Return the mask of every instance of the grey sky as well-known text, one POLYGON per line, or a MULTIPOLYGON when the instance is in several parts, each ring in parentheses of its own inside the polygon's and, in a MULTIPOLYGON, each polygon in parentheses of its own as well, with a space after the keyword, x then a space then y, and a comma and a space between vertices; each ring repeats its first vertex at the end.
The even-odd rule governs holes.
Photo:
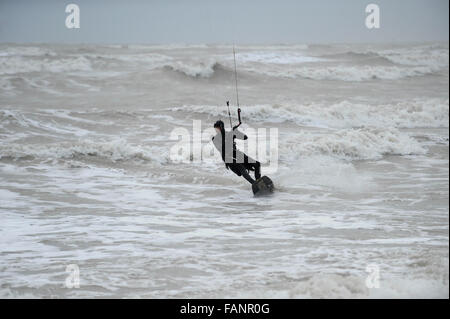
POLYGON ((311 0, 305 1, 283 0, 276 1, 258 0, 247 1, 229 0, 218 1, 212 0, 193 0, 189 1, 173 0, 130 0, 126 1, 110 0, 42 0, 36 1, 14 0, 0 0, 0 42, 131 43, 280 43, 379 42, 449 41, 449 0, 311 0), (380 5, 381 28, 368 30, 365 26, 365 8, 370 2, 380 5), (70 3, 78 4, 81 12, 81 29, 66 29, 65 24, 66 15, 65 6, 70 3))

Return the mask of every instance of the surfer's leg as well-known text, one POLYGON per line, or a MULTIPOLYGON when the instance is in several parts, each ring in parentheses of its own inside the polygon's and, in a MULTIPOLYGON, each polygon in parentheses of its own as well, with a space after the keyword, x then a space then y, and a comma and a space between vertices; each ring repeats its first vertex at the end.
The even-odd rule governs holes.
POLYGON ((238 164, 238 169, 240 173, 249 183, 253 184, 255 181, 249 174, 246 168, 243 164, 238 164))
POLYGON ((249 174, 247 170, 247 168, 244 164, 236 163, 233 163, 229 164, 229 167, 235 174, 239 176, 243 176, 249 183, 253 184, 255 181, 249 174))
POLYGON ((255 179, 258 180, 261 176, 261 167, 260 162, 256 161, 255 166, 254 164, 255 170, 255 179))
POLYGON ((247 169, 256 171, 255 172, 255 178, 256 180, 260 178, 261 176, 261 167, 260 162, 253 159, 244 154, 244 162, 247 169))
POLYGON ((242 173, 242 176, 250 183, 252 184, 256 181, 248 174, 247 170, 244 169, 242 173))

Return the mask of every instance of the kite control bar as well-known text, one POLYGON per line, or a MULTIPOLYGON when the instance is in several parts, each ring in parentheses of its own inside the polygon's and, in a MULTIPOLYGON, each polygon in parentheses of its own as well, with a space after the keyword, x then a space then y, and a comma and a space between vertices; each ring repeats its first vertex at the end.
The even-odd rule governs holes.
POLYGON ((238 115, 238 119, 239 123, 237 125, 233 126, 232 127, 231 115, 229 105, 229 101, 226 102, 228 108, 228 112, 230 124, 230 126, 233 130, 237 128, 242 124, 241 119, 241 115, 240 117, 241 111, 240 107, 238 107, 237 111, 238 115))
POLYGON ((238 119, 239 123, 235 126, 234 125, 233 130, 237 128, 242 124, 241 119, 241 115, 240 117, 241 111, 240 107, 238 107, 237 111, 238 115, 238 119))

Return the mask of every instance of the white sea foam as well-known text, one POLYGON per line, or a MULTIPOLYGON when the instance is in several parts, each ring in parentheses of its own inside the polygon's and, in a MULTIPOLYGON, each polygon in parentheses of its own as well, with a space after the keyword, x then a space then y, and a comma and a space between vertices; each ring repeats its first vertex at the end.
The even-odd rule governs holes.
MULTIPOLYGON (((35 130, 41 131, 41 133, 45 135, 50 134, 56 136, 64 135, 67 134, 75 136, 85 136, 91 133, 87 130, 78 126, 73 126, 66 123, 58 123, 54 119, 45 117, 45 112, 42 114, 28 113, 10 109, 0 111, 0 128, 5 127, 9 127, 8 132, 13 135, 19 135, 29 133, 35 130), (11 125, 17 128, 11 131, 11 125)), ((74 119, 60 112, 59 119, 74 119)))
POLYGON ((302 66, 284 69, 269 68, 243 67, 248 71, 269 76, 288 78, 303 78, 315 80, 336 80, 354 82, 358 82, 372 80, 395 80, 409 77, 420 76, 434 73, 440 70, 440 67, 426 66, 403 67, 399 66, 379 66, 363 65, 359 66, 345 65, 317 65, 315 66, 302 66))
POLYGON ((11 56, 56 56, 57 54, 53 51, 47 48, 36 47, 28 46, 19 46, 15 47, 13 46, 9 46, 11 47, 7 47, 0 49, 0 57, 11 56))
MULTIPOLYGON (((22 45, 0 44, 1 71, 11 72, 0 76, 0 228, 1 274, 0 297, 72 298, 101 297, 120 298, 203 297, 322 298, 370 298, 425 297, 448 298, 448 64, 444 63, 448 45, 318 45, 238 46, 236 51, 243 124, 239 129, 278 127, 278 169, 269 173, 263 159, 262 173, 274 180, 276 191, 271 197, 253 197, 249 183, 225 168, 219 154, 207 152, 214 147, 205 133, 203 161, 190 160, 192 152, 180 155, 183 163, 173 162, 168 153, 178 141, 169 139, 174 128, 187 128, 192 141, 192 120, 202 119, 202 130, 220 117, 228 123, 226 108, 219 103, 234 96, 232 46, 166 46, 40 45, 21 54, 22 45), (409 72, 418 68, 438 71, 425 77, 420 71, 401 81, 368 78, 385 72, 409 72), (80 265, 81 286, 77 289, 64 288, 67 264, 80 265), (366 266, 372 262, 380 266, 380 288, 366 288, 366 266), (306 80, 296 70, 319 69, 317 77, 335 80, 306 80), (326 69, 342 69, 338 75, 320 74, 326 69), (279 78, 277 74, 292 70, 293 77, 279 78), (305 61, 304 57, 324 58, 320 61, 305 61), (265 71, 275 72, 275 76, 260 76, 265 71), (363 83, 343 81, 338 78, 354 79, 363 83)), ((253 145, 252 135, 237 146, 253 145)))
POLYGON ((384 57, 393 62, 398 64, 409 65, 417 66, 422 65, 433 67, 436 69, 447 67, 449 66, 449 52, 448 48, 433 48, 429 46, 424 47, 406 48, 401 48, 388 50, 384 50, 377 52, 380 56, 384 57))
POLYGON ((285 156, 291 161, 293 155, 297 159, 305 156, 318 155, 332 156, 340 159, 353 160, 374 160, 382 158, 385 155, 400 155, 425 154, 426 150, 414 139, 407 134, 394 129, 368 128, 343 130, 318 135, 307 132, 301 133, 294 137, 287 139, 280 147, 280 154, 289 154, 285 156))
MULTIPOLYGON (((422 99, 416 99, 402 101, 395 103, 374 105, 344 101, 330 104, 324 103, 294 104, 294 103, 251 105, 243 105, 243 116, 254 121, 284 122, 288 121, 303 125, 337 128, 368 126, 406 128, 429 127, 448 127, 449 109, 449 100, 436 98, 422 99)), ((179 107, 173 107, 171 111, 182 111, 208 114, 214 116, 223 116, 223 110, 220 106, 206 105, 186 105, 179 107)))
POLYGON ((177 61, 164 64, 167 69, 179 72, 190 77, 196 78, 199 77, 203 78, 207 78, 211 77, 214 73, 216 68, 219 64, 215 59, 211 59, 206 61, 197 61, 185 62, 177 61))
POLYGON ((429 279, 418 277, 401 277, 383 278, 379 288, 367 289, 366 282, 367 276, 363 274, 361 276, 349 275, 325 274, 317 274, 305 280, 293 284, 289 284, 286 288, 270 288, 266 290, 250 291, 244 291, 237 294, 241 298, 304 298, 346 298, 367 299, 390 298, 423 298, 427 299, 440 298, 448 298, 448 294, 449 283, 441 280, 429 279))
POLYGON ((106 67, 108 66, 108 61, 114 61, 112 66, 117 67, 114 63, 118 61, 126 67, 138 67, 145 70, 151 71, 163 68, 168 70, 172 70, 194 78, 200 77, 207 78, 212 76, 214 72, 214 68, 219 64, 218 60, 214 57, 209 57, 205 59, 197 58, 182 59, 159 53, 151 52, 146 53, 124 54, 93 54, 95 53, 84 54, 84 56, 93 59, 98 63, 106 67))
MULTIPOLYGON (((303 156, 300 154, 287 153, 282 155, 289 164, 289 167, 285 166, 283 160, 277 173, 277 179, 278 187, 289 189, 295 187, 308 187, 308 185, 318 185, 353 193, 367 191, 371 189, 373 183, 372 178, 369 174, 357 170, 354 165, 350 162, 339 159, 332 156, 322 155, 311 155, 303 156)), ((294 152, 287 147, 287 152, 294 152)))
POLYGON ((53 73, 71 71, 91 71, 92 69, 91 64, 87 58, 80 56, 72 58, 60 58, 62 59, 44 58, 32 59, 21 56, 13 56, 11 57, 0 57, 0 74, 4 75, 7 74, 11 74, 35 72, 55 72, 53 73))
POLYGON ((258 51, 256 52, 238 53, 235 58, 241 63, 253 62, 275 64, 293 64, 308 63, 315 62, 324 61, 324 59, 304 55, 304 54, 293 52, 282 52, 258 51))
POLYGON ((157 148, 153 147, 133 145, 121 139, 109 141, 95 141, 86 139, 78 142, 72 142, 54 143, 45 145, 23 144, 14 144, 0 145, 0 159, 8 158, 15 159, 25 159, 29 158, 42 160, 46 161, 58 159, 68 159, 79 158, 88 160, 90 158, 100 158, 108 161, 115 162, 135 160, 149 161, 156 164, 162 164, 167 162, 169 157, 168 151, 166 152, 157 148))

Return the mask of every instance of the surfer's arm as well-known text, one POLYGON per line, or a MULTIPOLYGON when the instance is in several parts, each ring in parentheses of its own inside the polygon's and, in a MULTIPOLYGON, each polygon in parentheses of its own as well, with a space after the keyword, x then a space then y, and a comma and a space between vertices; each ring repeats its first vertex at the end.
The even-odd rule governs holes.
POLYGON ((236 129, 233 131, 234 133, 235 138, 242 139, 242 140, 246 140, 248 139, 247 135, 246 135, 238 130, 236 129))

